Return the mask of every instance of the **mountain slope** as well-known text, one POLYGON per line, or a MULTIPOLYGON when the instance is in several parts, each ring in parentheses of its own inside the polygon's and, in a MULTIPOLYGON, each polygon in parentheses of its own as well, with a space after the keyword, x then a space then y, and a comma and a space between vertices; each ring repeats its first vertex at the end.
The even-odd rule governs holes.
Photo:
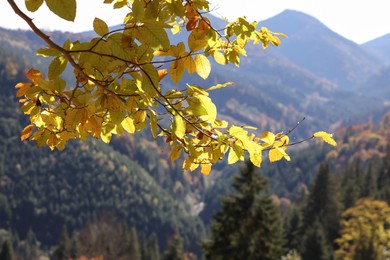
MULTIPOLYGON (((65 224, 70 232, 79 229, 102 213, 109 212, 117 216, 129 226, 136 227, 138 232, 147 236, 154 232, 158 235, 161 248, 166 248, 166 243, 173 234, 178 233, 183 237, 186 247, 193 252, 199 253, 199 249, 194 241, 199 241, 204 234, 204 227, 200 220, 186 208, 185 201, 177 199, 171 191, 162 187, 141 164, 120 153, 112 147, 98 141, 70 142, 64 152, 51 151, 47 148, 38 148, 34 142, 20 142, 20 135, 22 128, 26 123, 26 117, 21 114, 18 101, 16 99, 14 86, 17 82, 25 80, 23 59, 16 59, 0 47, 0 137, 0 229, 6 229, 15 233, 19 238, 24 239, 30 229, 35 233, 38 239, 45 247, 55 245, 65 224)), ((183 185, 178 181, 175 185, 183 185)))
POLYGON ((390 33, 383 36, 370 41, 363 44, 361 46, 368 51, 372 53, 379 59, 383 61, 386 65, 390 65, 390 33))
POLYGON ((288 37, 279 48, 271 50, 272 52, 286 57, 296 64, 318 75, 326 78, 332 82, 345 89, 350 89, 358 82, 364 79, 382 65, 380 61, 368 53, 360 46, 346 39, 330 30, 313 17, 297 11, 287 10, 283 12, 261 23, 261 24, 270 28, 274 31, 285 33, 288 37))

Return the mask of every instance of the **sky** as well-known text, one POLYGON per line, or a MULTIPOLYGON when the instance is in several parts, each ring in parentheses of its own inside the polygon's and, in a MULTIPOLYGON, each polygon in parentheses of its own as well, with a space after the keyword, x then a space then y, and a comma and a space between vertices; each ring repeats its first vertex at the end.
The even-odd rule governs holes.
MULTIPOLYGON (((287 9, 301 11, 316 18, 332 30, 346 38, 360 44, 384 35, 390 33, 390 23, 389 0, 274 0, 270 1, 256 0, 209 0, 212 5, 213 13, 218 16, 223 16, 232 20, 241 16, 246 16, 249 20, 260 21, 267 19, 278 14, 287 9)), ((58 30, 76 32, 91 30, 93 19, 97 17, 106 21, 109 26, 121 23, 126 12, 126 9, 116 10, 112 9, 103 4, 103 0, 78 0, 77 13, 75 22, 69 22, 59 19, 44 6, 34 13, 27 12, 24 6, 24 0, 15 0, 21 9, 27 13, 40 28, 50 30, 58 30)), ((0 0, 0 27, 15 29, 28 29, 27 24, 13 12, 6 0, 0 0)))

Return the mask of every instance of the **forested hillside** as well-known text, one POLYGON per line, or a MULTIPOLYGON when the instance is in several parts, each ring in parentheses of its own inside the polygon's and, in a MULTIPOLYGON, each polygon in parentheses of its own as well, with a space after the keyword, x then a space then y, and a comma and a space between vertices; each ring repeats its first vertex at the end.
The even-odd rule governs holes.
MULTIPOLYGON (((239 166, 229 166, 224 162, 217 164, 208 178, 196 172, 183 172, 180 161, 171 164, 164 140, 155 140, 143 134, 114 137, 110 145, 91 139, 84 142, 72 141, 63 152, 36 147, 35 142, 20 142, 20 133, 27 120, 21 113, 16 99, 14 86, 17 82, 26 80, 25 73, 30 66, 44 67, 45 60, 36 58, 32 52, 40 43, 31 32, 0 29, 0 172, 0 247, 0 254, 8 250, 6 241, 12 241, 13 250, 20 259, 31 259, 43 255, 58 259, 64 256, 91 256, 101 242, 123 259, 166 259, 175 254, 200 259, 202 255, 201 241, 211 238, 211 224, 221 207, 220 196, 233 196, 238 192, 231 184, 235 177, 244 172, 239 166)), ((283 221, 283 243, 277 254, 286 254, 294 248, 304 259, 329 259, 342 245, 340 232, 341 212, 353 207, 358 199, 369 197, 390 203, 390 143, 390 128, 388 70, 385 61, 379 61, 375 55, 331 32, 323 25, 304 14, 288 11, 264 23, 269 26, 294 24, 278 21, 285 19, 307 24, 304 32, 288 27, 274 28, 292 35, 283 47, 265 51, 251 50, 250 58, 244 61, 241 67, 215 67, 205 85, 211 85, 217 82, 234 81, 235 85, 213 93, 213 97, 223 118, 240 123, 254 125, 263 130, 287 131, 295 126, 297 121, 306 118, 290 135, 291 141, 297 141, 319 129, 334 131, 338 146, 334 148, 307 142, 290 153, 292 162, 264 163, 260 171, 269 181, 261 181, 261 196, 269 207, 276 205, 283 221), (297 49, 302 38, 309 38, 307 52, 297 49), (320 39, 312 39, 311 31, 324 31, 320 39), (341 66, 343 71, 322 70, 323 66, 336 69, 341 66), (355 55, 343 56, 346 48, 355 55)), ((84 36, 54 32, 52 36, 60 41, 66 38, 84 36)), ((164 87, 171 88, 171 83, 166 80, 164 87)), ((198 81, 187 78, 192 84, 198 81)), ((99 251, 100 256, 108 253, 99 251)))

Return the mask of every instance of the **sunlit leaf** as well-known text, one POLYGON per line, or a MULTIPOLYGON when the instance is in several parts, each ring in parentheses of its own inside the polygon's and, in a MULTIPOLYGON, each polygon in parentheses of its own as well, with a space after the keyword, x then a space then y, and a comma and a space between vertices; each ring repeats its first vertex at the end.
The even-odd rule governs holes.
POLYGON ((183 148, 179 145, 177 145, 173 147, 170 153, 170 156, 169 157, 171 162, 172 162, 178 159, 180 156, 182 149, 183 148))
POLYGON ((39 9, 43 2, 43 0, 25 0, 25 4, 28 11, 33 12, 34 12, 39 9))
POLYGON ((67 60, 62 56, 60 56, 53 59, 48 68, 48 78, 50 79, 54 79, 61 75, 64 70, 65 70, 67 64, 67 60))
POLYGON ((21 136, 21 141, 25 140, 31 135, 34 125, 32 124, 27 125, 22 131, 21 136))
POLYGON ((211 170, 211 164, 209 163, 202 163, 201 166, 201 173, 206 176, 208 176, 211 170))
POLYGON ((109 33, 109 29, 106 23, 102 20, 96 17, 93 22, 93 27, 95 32, 100 36, 105 36, 109 33))
POLYGON ((330 134, 326 132, 322 131, 319 131, 313 134, 314 137, 320 138, 327 143, 333 146, 337 146, 337 144, 335 140, 333 138, 333 134, 330 134))
POLYGON ((58 16, 68 21, 74 21, 74 20, 76 16, 76 0, 65 0, 67 1, 59 0, 45 0, 46 4, 50 10, 58 16))
POLYGON ((186 123, 183 118, 179 115, 176 115, 174 118, 174 123, 173 121, 172 128, 173 132, 178 138, 182 139, 184 137, 186 130, 186 123))
POLYGON ((209 75, 211 71, 211 65, 209 61, 205 56, 201 54, 197 54, 194 59, 196 66, 196 71, 199 76, 204 79, 208 78, 209 75))

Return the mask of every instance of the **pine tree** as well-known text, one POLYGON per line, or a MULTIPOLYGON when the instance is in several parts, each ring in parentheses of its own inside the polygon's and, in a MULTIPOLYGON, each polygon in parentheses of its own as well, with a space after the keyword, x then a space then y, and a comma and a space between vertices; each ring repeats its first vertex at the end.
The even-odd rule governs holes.
POLYGON ((390 145, 388 145, 386 149, 386 154, 382 161, 382 163, 379 172, 377 181, 378 185, 378 197, 382 200, 384 200, 390 203, 390 145))
POLYGON ((344 208, 348 208, 354 205, 356 201, 360 198, 363 192, 363 176, 362 172, 360 168, 360 161, 356 162, 350 166, 348 168, 344 175, 343 186, 344 195, 343 196, 343 200, 344 208))
POLYGON ((233 179, 233 186, 238 193, 222 199, 222 207, 220 211, 216 213, 212 226, 211 239, 203 243, 204 252, 206 259, 279 259, 283 253, 282 246, 283 242, 279 209, 275 205, 270 196, 266 194, 266 188, 267 182, 259 173, 254 170, 254 166, 248 163, 246 168, 242 169, 240 174, 233 179))
POLYGON ((140 248, 138 236, 136 229, 133 226, 130 230, 130 244, 131 242, 130 251, 131 259, 138 260, 142 259, 141 258, 140 248))
MULTIPOLYGON (((307 202, 303 209, 303 223, 305 223, 305 227, 311 227, 317 219, 322 225, 325 231, 325 238, 331 249, 334 242, 333 241, 338 237, 339 223, 339 219, 341 212, 341 205, 339 197, 339 189, 334 176, 330 171, 327 163, 325 163, 320 166, 319 172, 314 182, 311 192, 307 198, 307 202)), ((304 250, 304 245, 302 245, 300 249, 301 254, 304 250)))
POLYGON ((160 251, 158 242, 158 238, 156 234, 157 233, 152 233, 152 234, 148 239, 147 243, 149 255, 149 260, 156 260, 160 259, 160 251))
POLYGON ((364 183, 362 193, 362 197, 370 197, 374 198, 376 196, 377 192, 377 173, 374 169, 374 167, 373 162, 370 162, 368 168, 368 170, 364 177, 364 183))
POLYGON ((8 239, 3 242, 3 243, 0 254, 0 259, 3 260, 13 260, 15 259, 13 249, 10 241, 8 239))
POLYGON ((284 213, 284 229, 285 247, 291 250, 292 249, 298 249, 304 232, 303 227, 302 217, 301 210, 300 208, 294 206, 284 213))
POLYGON ((170 238, 168 242, 168 246, 166 250, 163 255, 162 259, 165 260, 183 260, 184 256, 182 241, 180 235, 176 234, 174 236, 170 238))
POLYGON ((56 260, 66 260, 70 258, 71 256, 71 241, 70 241, 66 226, 64 224, 63 229, 60 238, 59 242, 56 249, 53 254, 53 259, 56 260))
POLYGON ((329 247, 329 243, 327 241, 326 234, 322 225, 317 219, 307 230, 303 239, 304 248, 301 254, 302 260, 326 260, 331 259, 331 255, 329 247))

